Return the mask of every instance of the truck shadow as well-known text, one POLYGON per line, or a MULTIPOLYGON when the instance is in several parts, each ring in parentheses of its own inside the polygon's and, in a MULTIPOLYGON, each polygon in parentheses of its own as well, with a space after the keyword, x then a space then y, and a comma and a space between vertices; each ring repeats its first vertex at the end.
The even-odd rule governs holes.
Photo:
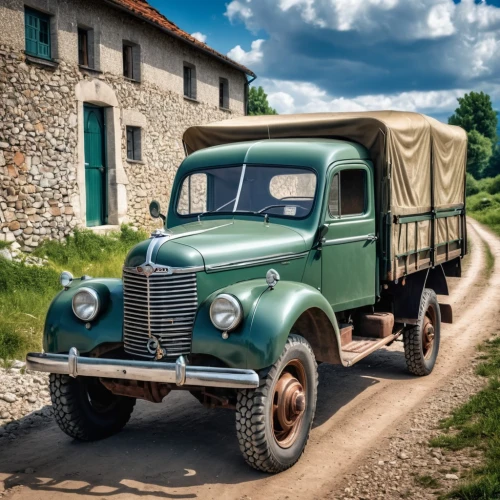
MULTIPOLYGON (((84 443, 73 441, 62 433, 53 421, 18 433, 15 440, 9 441, 5 438, 0 441, 0 477, 6 490, 20 485, 37 493, 33 498, 56 498, 78 495, 89 498, 111 498, 123 494, 138 497, 183 499, 199 497, 194 489, 204 485, 221 484, 232 485, 266 479, 266 475, 250 469, 244 462, 239 451, 234 428, 234 413, 226 410, 206 410, 187 393, 177 392, 169 395, 161 406, 140 401, 130 422, 121 434, 100 442, 84 443)), ((383 350, 348 370, 336 366, 320 365, 318 403, 314 427, 320 426, 334 415, 341 408, 384 378, 397 379, 412 378, 406 375, 404 357, 401 352, 383 350)), ((20 496, 15 498, 25 498, 21 491, 20 496)))

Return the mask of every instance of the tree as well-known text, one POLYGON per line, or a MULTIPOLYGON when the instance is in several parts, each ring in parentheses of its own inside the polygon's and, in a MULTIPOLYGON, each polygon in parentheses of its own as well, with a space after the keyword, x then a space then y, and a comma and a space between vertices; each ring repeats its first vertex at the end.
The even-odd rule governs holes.
POLYGON ((250 87, 249 91, 248 100, 248 115, 274 115, 278 114, 275 109, 271 108, 268 102, 268 97, 263 88, 260 85, 258 88, 254 87, 250 87))
POLYGON ((468 160, 467 162, 468 170, 476 179, 487 175, 491 175, 491 172, 496 170, 496 165, 492 165, 495 161, 492 157, 496 149, 498 120, 497 115, 493 108, 490 96, 482 92, 476 92, 472 91, 468 94, 465 94, 464 97, 458 98, 459 106, 448 120, 449 124, 461 126, 468 133, 468 160))
POLYGON ((485 173, 486 176, 491 177, 495 177, 500 174, 500 144, 497 144, 492 155, 490 160, 489 165, 485 173))
POLYGON ((485 137, 476 130, 468 131, 468 147, 467 170, 469 172, 477 179, 483 177, 489 165, 490 159, 493 153, 492 142, 489 138, 485 137))
POLYGON ((482 92, 471 92, 463 97, 458 98, 459 106, 448 120, 449 124, 457 125, 463 128, 468 132, 474 130, 490 140, 494 145, 497 141, 497 128, 498 122, 496 113, 493 109, 491 99, 489 95, 482 92))

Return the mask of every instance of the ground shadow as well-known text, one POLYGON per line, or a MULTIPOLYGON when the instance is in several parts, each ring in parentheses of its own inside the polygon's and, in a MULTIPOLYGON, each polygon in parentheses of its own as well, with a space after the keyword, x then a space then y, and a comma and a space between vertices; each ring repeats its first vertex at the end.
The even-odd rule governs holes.
MULTIPOLYGON (((139 402, 130 422, 122 433, 106 440, 93 443, 80 443, 72 440, 62 433, 53 421, 22 431, 14 441, 3 439, 0 445, 0 477, 4 478, 5 489, 21 485, 38 492, 69 493, 102 499, 120 494, 180 499, 197 497, 189 488, 215 484, 238 484, 261 479, 266 476, 246 466, 240 454, 234 428, 234 412, 226 410, 206 410, 187 393, 178 392, 170 394, 162 405, 139 402), (34 469, 35 473, 24 473, 29 468, 34 469)), ((405 371, 404 357, 401 353, 383 349, 350 369, 321 364, 317 411, 314 426, 320 426, 344 406, 382 379, 409 378, 405 371)))

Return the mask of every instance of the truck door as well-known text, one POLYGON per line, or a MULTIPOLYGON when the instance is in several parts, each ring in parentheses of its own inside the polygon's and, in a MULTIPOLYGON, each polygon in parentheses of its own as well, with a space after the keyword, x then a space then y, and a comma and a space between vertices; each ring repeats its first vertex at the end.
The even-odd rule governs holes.
POLYGON ((322 292, 336 312, 375 303, 376 255, 375 217, 373 168, 370 164, 353 162, 348 164, 336 165, 330 170, 324 221, 328 228, 322 248, 322 292))

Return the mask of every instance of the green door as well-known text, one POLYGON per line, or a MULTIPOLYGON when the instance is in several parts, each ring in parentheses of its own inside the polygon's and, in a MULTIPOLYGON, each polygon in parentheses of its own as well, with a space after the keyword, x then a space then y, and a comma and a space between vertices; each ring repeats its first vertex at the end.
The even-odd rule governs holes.
POLYGON ((85 159, 86 205, 86 222, 88 227, 97 226, 106 224, 107 210, 107 196, 106 183, 107 177, 105 155, 105 134, 103 109, 89 106, 84 106, 84 137, 85 159))
POLYGON ((371 166, 364 163, 337 165, 331 169, 329 177, 330 182, 327 194, 327 204, 325 212, 325 224, 329 227, 322 249, 322 292, 336 312, 375 303, 376 271, 376 252, 375 215, 373 185, 373 171, 371 166))

